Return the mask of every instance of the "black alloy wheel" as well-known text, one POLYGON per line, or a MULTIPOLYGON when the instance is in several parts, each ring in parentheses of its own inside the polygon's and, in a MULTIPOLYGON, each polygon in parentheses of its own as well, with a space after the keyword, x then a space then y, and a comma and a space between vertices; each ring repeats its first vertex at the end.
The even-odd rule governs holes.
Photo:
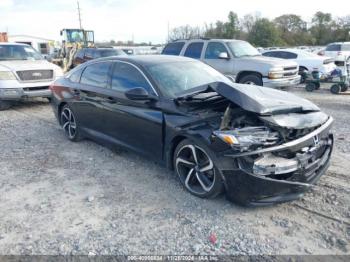
POLYGON ((206 151, 189 140, 185 140, 178 145, 174 155, 174 163, 175 171, 184 187, 192 194, 204 198, 214 197, 222 192, 223 186, 222 180, 218 170, 209 155, 206 151))
POLYGON ((65 134, 69 140, 74 141, 78 141, 81 139, 79 130, 75 115, 74 114, 72 110, 70 109, 68 105, 65 105, 62 109, 60 117, 60 122, 65 134))

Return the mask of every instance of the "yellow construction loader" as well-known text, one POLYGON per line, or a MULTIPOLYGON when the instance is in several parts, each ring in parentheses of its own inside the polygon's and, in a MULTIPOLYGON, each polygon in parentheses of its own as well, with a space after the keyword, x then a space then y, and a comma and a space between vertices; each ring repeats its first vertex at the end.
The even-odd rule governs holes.
POLYGON ((62 45, 59 53, 57 58, 56 58, 51 61, 57 64, 63 68, 65 72, 69 71, 71 67, 74 56, 79 49, 86 47, 94 47, 94 31, 90 30, 78 29, 61 29, 60 33, 62 40, 62 45))

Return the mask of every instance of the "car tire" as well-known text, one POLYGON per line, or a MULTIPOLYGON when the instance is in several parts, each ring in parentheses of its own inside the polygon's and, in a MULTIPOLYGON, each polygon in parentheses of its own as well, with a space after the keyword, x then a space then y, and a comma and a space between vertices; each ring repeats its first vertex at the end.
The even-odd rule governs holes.
POLYGON ((248 75, 244 76, 239 79, 239 83, 244 84, 255 85, 259 86, 263 86, 262 78, 260 76, 253 74, 248 75))
POLYGON ((0 111, 6 110, 10 108, 12 104, 12 103, 8 101, 4 101, 0 100, 0 111))
POLYGON ((299 70, 299 74, 301 77, 300 82, 301 84, 305 83, 306 79, 307 79, 307 75, 308 71, 306 68, 302 67, 300 67, 299 70))
POLYGON ((330 90, 332 94, 340 94, 338 93, 342 90, 341 89, 340 85, 336 84, 335 84, 331 86, 330 90))
POLYGON ((341 85, 341 92, 346 92, 348 90, 348 86, 346 84, 342 84, 344 85, 341 85))
POLYGON ((197 145, 193 142, 191 140, 185 139, 175 149, 173 161, 175 172, 184 188, 192 194, 198 197, 205 198, 213 198, 220 194, 223 190, 223 183, 220 172, 216 167, 213 160, 205 149, 197 145))
POLYGON ((74 142, 80 141, 82 138, 80 130, 78 124, 77 119, 71 108, 67 105, 65 105, 62 109, 60 113, 60 123, 63 129, 65 134, 68 139, 74 142))
POLYGON ((317 87, 315 83, 311 82, 309 83, 307 83, 305 87, 306 91, 311 92, 312 92, 317 89, 317 87))

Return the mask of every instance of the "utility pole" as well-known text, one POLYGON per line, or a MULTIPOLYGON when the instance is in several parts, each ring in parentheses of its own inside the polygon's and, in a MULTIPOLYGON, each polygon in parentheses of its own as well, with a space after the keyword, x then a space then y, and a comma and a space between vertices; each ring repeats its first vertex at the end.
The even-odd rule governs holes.
POLYGON ((170 41, 170 23, 168 20, 167 27, 167 43, 171 42, 170 41))
POLYGON ((79 1, 77 1, 78 10, 78 14, 79 20, 80 29, 82 29, 81 16, 79 1))

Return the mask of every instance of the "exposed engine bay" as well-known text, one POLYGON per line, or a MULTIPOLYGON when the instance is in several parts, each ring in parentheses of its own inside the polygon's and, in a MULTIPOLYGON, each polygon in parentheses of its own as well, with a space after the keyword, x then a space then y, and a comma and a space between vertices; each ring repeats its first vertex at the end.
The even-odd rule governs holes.
POLYGON ((311 146, 306 146, 298 150, 279 150, 263 153, 258 153, 259 150, 273 148, 292 142, 304 137, 316 130, 326 122, 329 118, 327 115, 317 110, 304 110, 292 107, 289 111, 285 108, 268 114, 260 114, 246 109, 224 97, 216 92, 211 91, 188 97, 179 102, 186 104, 189 111, 203 118, 216 118, 220 122, 218 126, 214 125, 213 136, 218 138, 225 143, 231 146, 232 149, 239 154, 248 155, 243 159, 239 159, 241 168, 252 174, 269 177, 276 179, 293 179, 293 174, 301 168, 306 169, 322 165, 329 157, 330 151, 329 147, 332 142, 328 137, 317 137, 318 140, 311 146))

